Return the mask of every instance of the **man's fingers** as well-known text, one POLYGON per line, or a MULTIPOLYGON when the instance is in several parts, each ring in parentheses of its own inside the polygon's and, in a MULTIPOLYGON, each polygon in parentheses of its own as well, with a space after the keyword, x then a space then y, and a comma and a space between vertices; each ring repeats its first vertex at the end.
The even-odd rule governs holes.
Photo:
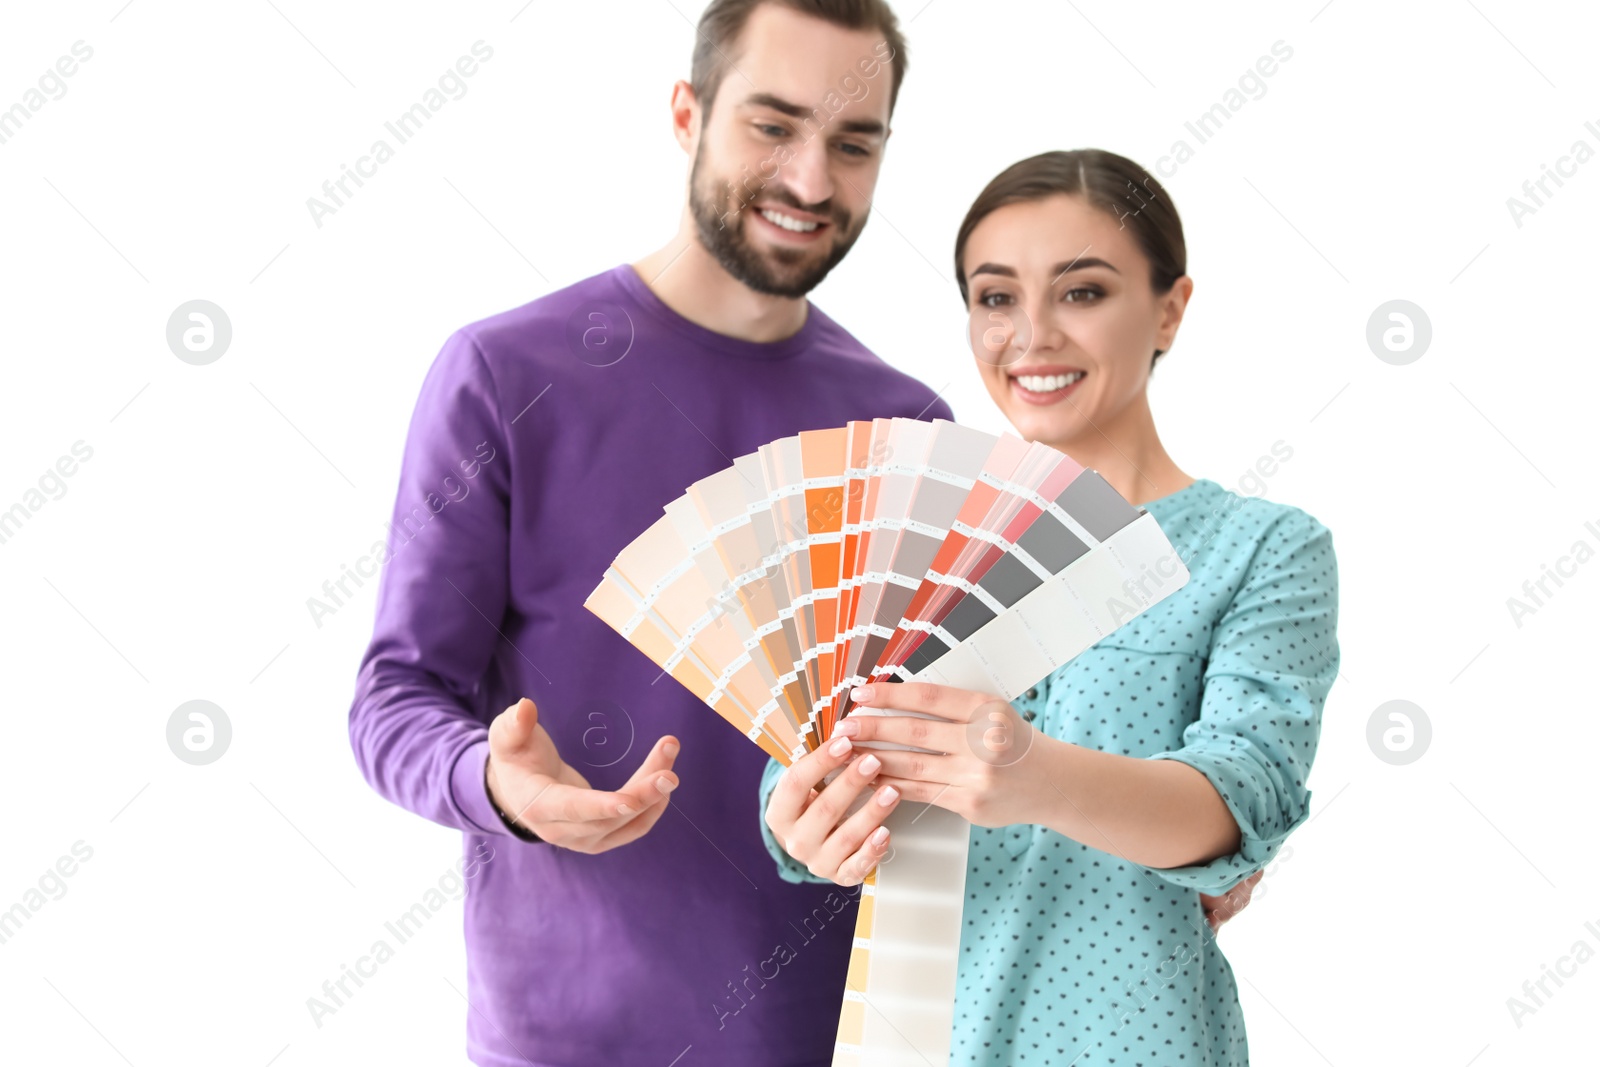
POLYGON ((660 787, 665 781, 672 788, 676 788, 679 779, 671 769, 680 749, 679 743, 675 737, 668 735, 659 739, 646 756, 639 767, 619 790, 640 797, 640 807, 653 801, 660 793, 660 787))
POLYGON ((518 749, 527 745, 533 736, 538 719, 536 703, 525 697, 496 717, 491 727, 491 743, 500 751, 518 749))
POLYGON ((668 794, 661 794, 658 800, 638 814, 624 821, 622 825, 608 833, 595 843, 589 851, 601 852, 630 843, 651 830, 664 814, 670 801, 668 794))

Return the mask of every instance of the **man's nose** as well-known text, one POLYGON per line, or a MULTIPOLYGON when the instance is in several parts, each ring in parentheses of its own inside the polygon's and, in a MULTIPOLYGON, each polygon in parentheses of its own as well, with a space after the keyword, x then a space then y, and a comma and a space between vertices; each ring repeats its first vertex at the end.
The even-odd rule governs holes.
POLYGON ((787 189, 800 204, 810 205, 821 204, 832 199, 835 191, 828 165, 827 147, 823 139, 818 138, 794 151, 791 159, 780 168, 778 175, 787 189))

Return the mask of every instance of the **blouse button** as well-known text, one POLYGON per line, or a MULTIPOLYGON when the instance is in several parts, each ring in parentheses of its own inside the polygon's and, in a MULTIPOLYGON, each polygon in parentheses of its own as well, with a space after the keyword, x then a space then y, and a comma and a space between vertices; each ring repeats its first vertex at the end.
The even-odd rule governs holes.
POLYGON ((1030 708, 1022 711, 1021 716, 1024 720, 1031 723, 1036 718, 1036 712, 1030 708))
POLYGON ((1037 697, 1037 687, 1032 687, 1025 694, 1028 699, 1033 699, 1037 697))

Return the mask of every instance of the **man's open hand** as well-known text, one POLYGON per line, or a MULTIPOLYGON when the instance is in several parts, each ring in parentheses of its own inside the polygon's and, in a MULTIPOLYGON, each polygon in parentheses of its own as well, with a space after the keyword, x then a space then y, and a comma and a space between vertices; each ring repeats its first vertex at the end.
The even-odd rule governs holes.
POLYGON ((670 734, 659 739, 636 772, 619 791, 593 790, 583 775, 562 760, 548 732, 539 724, 537 706, 525 697, 493 720, 489 732, 490 753, 486 775, 491 798, 505 811, 548 843, 578 852, 599 853, 633 841, 649 831, 665 811, 670 793, 679 783, 672 767, 680 745, 670 734))

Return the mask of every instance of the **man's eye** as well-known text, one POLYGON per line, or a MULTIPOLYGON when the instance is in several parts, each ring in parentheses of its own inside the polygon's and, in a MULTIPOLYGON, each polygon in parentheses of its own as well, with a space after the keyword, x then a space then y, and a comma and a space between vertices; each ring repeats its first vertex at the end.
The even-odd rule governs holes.
POLYGON ((862 146, 850 143, 844 143, 839 146, 841 151, 846 154, 861 157, 869 156, 870 152, 862 146))
POLYGON ((787 130, 780 126, 769 124, 758 124, 757 129, 764 134, 768 136, 777 137, 786 136, 787 130))

